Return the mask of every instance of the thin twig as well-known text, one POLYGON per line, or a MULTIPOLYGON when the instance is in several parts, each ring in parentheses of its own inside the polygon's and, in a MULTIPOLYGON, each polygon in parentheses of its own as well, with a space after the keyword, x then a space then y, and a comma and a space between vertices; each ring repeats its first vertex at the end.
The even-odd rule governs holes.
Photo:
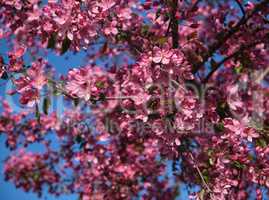
POLYGON ((242 18, 245 18, 246 14, 244 8, 240 2, 239 0, 235 0, 235 1, 238 5, 242 13, 242 18))
POLYGON ((198 5, 202 0, 196 0, 196 2, 194 3, 189 11, 192 12, 198 5))
POLYGON ((195 167, 201 179, 204 186, 209 193, 213 192, 212 191, 206 182, 203 176, 201 171, 196 163, 192 154, 191 152, 190 155, 190 156, 195 165, 195 167))

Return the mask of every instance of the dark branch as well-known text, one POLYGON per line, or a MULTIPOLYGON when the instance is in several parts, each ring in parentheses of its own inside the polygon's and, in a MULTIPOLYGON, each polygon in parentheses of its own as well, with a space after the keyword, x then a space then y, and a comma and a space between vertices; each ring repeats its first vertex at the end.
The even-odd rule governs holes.
POLYGON ((194 11, 198 5, 202 0, 196 0, 196 1, 192 6, 190 10, 190 12, 194 11))
POLYGON ((239 55, 243 53, 243 51, 244 51, 255 46, 260 43, 265 42, 260 40, 258 41, 257 41, 253 43, 247 45, 243 45, 236 51, 230 55, 226 57, 215 65, 215 66, 206 77, 203 82, 205 84, 209 81, 212 76, 224 63, 233 58, 238 56, 239 55))
POLYGON ((246 14, 244 8, 242 5, 239 0, 235 0, 235 1, 238 5, 241 11, 243 16, 242 15, 242 19, 243 17, 244 19, 246 14))
POLYGON ((172 39, 173 47, 174 49, 178 48, 179 44, 179 43, 178 39, 179 41, 178 25, 179 23, 177 18, 176 15, 178 7, 178 0, 173 0, 172 5, 171 3, 172 8, 171 17, 171 23, 172 39))
POLYGON ((250 18, 261 10, 266 7, 267 4, 269 4, 269 0, 263 0, 254 7, 255 8, 245 14, 245 17, 242 17, 238 23, 233 27, 227 31, 226 32, 224 31, 219 32, 216 37, 217 39, 217 41, 210 45, 209 44, 208 51, 205 55, 202 55, 202 59, 203 61, 195 65, 193 69, 193 73, 195 74, 200 68, 200 67, 204 65, 207 61, 218 49, 222 47, 223 44, 236 33, 240 30, 241 26, 247 23, 247 22, 250 18))

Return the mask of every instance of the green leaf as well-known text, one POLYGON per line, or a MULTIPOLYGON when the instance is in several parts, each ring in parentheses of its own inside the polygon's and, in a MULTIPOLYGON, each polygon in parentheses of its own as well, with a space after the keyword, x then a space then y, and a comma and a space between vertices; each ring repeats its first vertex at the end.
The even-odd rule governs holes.
POLYGON ((47 48, 54 49, 55 48, 56 40, 56 35, 55 34, 51 34, 50 39, 49 37, 47 48))
POLYGON ((214 127, 215 132, 218 133, 223 132, 225 128, 223 123, 217 123, 219 124, 215 124, 214 127))
POLYGON ((96 83, 96 87, 99 89, 101 89, 105 88, 105 82, 101 81, 97 81, 96 83))
POLYGON ((225 102, 218 102, 216 110, 217 113, 222 119, 230 116, 230 112, 229 105, 225 102))
POLYGON ((44 98, 43 105, 43 110, 44 114, 48 115, 48 111, 51 104, 50 98, 49 97, 45 97, 47 98, 44 98))
POLYGON ((245 167, 245 165, 240 163, 239 161, 235 161, 232 163, 235 168, 240 169, 244 169, 245 167))
POLYGON ((150 110, 154 110, 158 109, 159 105, 159 99, 155 99, 153 98, 149 100, 148 100, 147 104, 147 108, 152 109, 150 110))
POLYGON ((39 108, 37 102, 35 105, 35 116, 38 122, 40 123, 40 113, 39 108))
POLYGON ((122 40, 126 40, 130 37, 129 36, 127 32, 122 32, 121 31, 120 36, 122 40))
POLYGON ((214 161, 213 158, 209 158, 209 163, 212 167, 214 165, 214 161))
POLYGON ((148 34, 149 32, 149 26, 148 25, 144 25, 143 27, 142 25, 141 32, 143 36, 144 34, 144 36, 148 34))
POLYGON ((214 156, 213 158, 214 151, 211 149, 210 148, 207 152, 207 154, 209 158, 208 160, 209 164, 209 165, 213 166, 215 161, 214 156))
POLYGON ((61 55, 65 53, 65 51, 66 53, 69 48, 71 44, 71 40, 69 40, 66 36, 62 43, 61 55))
POLYGON ((212 156, 213 154, 213 150, 211 149, 210 148, 207 152, 208 156, 212 156))
POLYGON ((267 147, 267 143, 264 139, 260 138, 256 141, 256 145, 263 148, 267 147))
POLYGON ((199 192, 198 196, 199 194, 199 199, 204 200, 205 193, 206 193, 204 189, 203 189, 199 192))
POLYGON ((157 43, 161 45, 164 45, 168 40, 168 38, 166 37, 160 37, 159 39, 158 37, 157 43))
POLYGON ((33 179, 34 181, 38 181, 40 178, 40 173, 34 173, 33 175, 33 179))
POLYGON ((234 72, 237 74, 240 74, 243 70, 243 65, 241 65, 239 66, 234 68, 234 72))
POLYGON ((203 179, 204 179, 207 184, 209 181, 209 171, 206 169, 205 168, 202 172, 203 179))
POLYGON ((104 101, 106 100, 106 96, 105 93, 100 93, 99 95, 99 99, 97 100, 104 101))

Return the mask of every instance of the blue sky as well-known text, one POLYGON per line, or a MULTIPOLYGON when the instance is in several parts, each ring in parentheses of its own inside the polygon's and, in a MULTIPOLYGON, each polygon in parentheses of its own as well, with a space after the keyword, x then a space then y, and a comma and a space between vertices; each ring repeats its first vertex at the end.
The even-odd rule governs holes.
MULTIPOLYGON (((4 135, 0 135, 0 173, 0 198, 4 200, 18 200, 16 199, 25 200, 76 200, 79 198, 75 195, 64 195, 58 198, 46 193, 40 199, 36 194, 32 193, 26 193, 21 189, 17 189, 12 183, 4 181, 3 167, 4 161, 6 157, 10 154, 10 151, 5 147, 5 143, 6 139, 4 135)), ((72 69, 73 67, 77 67, 81 66, 85 64, 85 60, 86 54, 85 52, 81 52, 76 54, 72 54, 71 52, 67 52, 65 55, 59 56, 52 52, 49 52, 45 58, 49 61, 49 63, 55 67, 57 75, 63 74, 67 74, 68 70, 72 69)), ((8 46, 4 40, 0 40, 0 55, 4 56, 5 60, 7 60, 6 53, 8 50, 8 46)), ((177 199, 181 200, 183 199, 186 200, 187 198, 187 192, 186 187, 183 183, 180 190, 181 196, 177 199)), ((170 177, 171 181, 171 184, 173 184, 172 166, 172 162, 168 162, 167 169, 167 177, 170 177)), ((40 145, 35 144, 30 146, 29 150, 37 152, 42 150, 40 145)), ((2 85, 4 86, 0 86, 0 96, 5 98, 5 88, 6 84, 2 85)), ((25 62, 30 62, 30 58, 27 54, 24 58, 25 62)), ((0 84, 5 82, 0 80, 0 84)), ((1 106, 0 109, 1 112, 1 106)))
MULTIPOLYGON (((74 195, 62 196, 59 198, 57 198, 46 193, 42 198, 38 198, 36 194, 31 193, 27 193, 20 189, 18 189, 11 183, 4 181, 3 168, 3 162, 10 153, 10 151, 5 147, 5 143, 6 137, 0 134, 0 199, 5 200, 30 200, 28 199, 35 200, 47 200, 45 199, 52 200, 78 200, 77 196, 74 195)), ((74 67, 77 67, 85 63, 85 53, 81 52, 74 55, 72 53, 68 52, 62 56, 55 55, 54 53, 50 52, 46 58, 49 62, 51 64, 56 68, 58 74, 67 74, 68 70, 74 67)), ((0 39, 0 55, 4 56, 6 60, 6 54, 8 48, 5 41, 0 39)), ((0 86, 0 97, 4 97, 5 85, 0 86)), ((31 150, 36 151, 40 151, 40 146, 36 145, 32 146, 31 150)), ((0 81, 0 84, 5 83, 2 81, 0 81)), ((26 60, 28 60, 27 57, 26 55, 26 60)), ((1 106, 0 109, 1 112, 1 106)))
MULTIPOLYGON (((35 194, 31 193, 27 193, 20 189, 16 189, 16 187, 11 183, 4 181, 3 168, 3 162, 4 160, 10 152, 9 150, 5 148, 5 137, 2 135, 0 135, 0 193, 0 199, 7 200, 41 200, 35 194)), ((56 68, 58 74, 67 74, 68 70, 74 67, 77 67, 85 63, 85 53, 81 52, 74 55, 72 53, 68 52, 62 56, 58 56, 51 52, 49 52, 46 59, 56 68)), ((76 200, 78 199, 76 195, 70 195, 62 196, 59 198, 54 197, 46 193, 41 199, 42 200, 48 199, 49 200, 76 200)), ((4 40, 0 41, 0 55, 5 55, 8 49, 8 48, 4 40)), ((186 199, 186 193, 187 191, 183 184, 181 191, 182 197, 179 199, 186 199)), ((3 96, 4 92, 3 87, 5 86, 0 87, 0 96, 3 96)), ((32 147, 32 150, 38 151, 40 147, 37 145, 32 147)), ((168 173, 171 172, 171 168, 169 171, 169 166, 172 167, 168 162, 168 173)), ((26 56, 26 61, 29 58, 26 56)), ((253 197, 249 199, 255 199, 253 197)), ((168 176, 172 175, 169 173, 168 176)), ((4 82, 0 82, 0 84, 4 82)), ((268 198, 264 198, 265 200, 268 198)), ((0 109, 1 112, 1 106, 0 109)))

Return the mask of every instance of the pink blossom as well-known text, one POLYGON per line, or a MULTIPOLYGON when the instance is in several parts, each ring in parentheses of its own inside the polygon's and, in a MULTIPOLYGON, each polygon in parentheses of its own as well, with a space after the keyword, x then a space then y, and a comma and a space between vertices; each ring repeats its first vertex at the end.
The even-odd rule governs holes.
POLYGON ((99 4, 98 2, 98 6, 102 8, 102 11, 106 11, 111 8, 116 4, 116 2, 111 0, 102 0, 99 4))
POLYGON ((23 56, 24 54, 26 49, 24 48, 26 47, 21 46, 17 48, 14 52, 15 53, 13 53, 16 58, 19 58, 23 56))
POLYGON ((66 90, 71 94, 77 96, 86 100, 88 100, 92 97, 97 97, 101 94, 105 94, 109 86, 109 80, 108 74, 107 74, 99 68, 97 67, 88 66, 80 69, 74 69, 68 73, 68 81, 66 86, 66 90))
POLYGON ((252 139, 255 138, 259 137, 259 134, 252 128, 248 127, 244 124, 243 123, 233 119, 226 119, 224 125, 228 130, 232 131, 232 134, 235 134, 239 136, 244 137, 249 141, 252 142, 252 139))
POLYGON ((174 53, 169 50, 161 49, 157 47, 154 47, 153 52, 153 56, 152 58, 153 62, 157 63, 161 63, 165 65, 168 64, 169 64, 171 58, 173 54, 174 53))
POLYGON ((4 70, 2 65, 0 68, 0 77, 2 77, 2 75, 3 75, 5 71, 4 70))
POLYGON ((241 1, 194 1, 86 0, 51 0, 47 1, 31 0, 9 0, 1 2, 0 14, 1 22, 0 37, 8 48, 4 49, 0 58, 0 84, 4 92, 6 84, 13 86, 1 99, 0 132, 11 152, 5 163, 4 171, 6 179, 19 188, 41 195, 46 191, 53 195, 59 196, 65 193, 76 194, 81 200, 97 200, 162 199, 167 200, 181 198, 178 186, 181 182, 187 186, 186 191, 194 191, 190 196, 195 199, 226 200, 246 200, 250 194, 249 189, 255 186, 257 199, 262 200, 262 188, 269 189, 269 143, 267 135, 269 122, 268 67, 268 23, 265 16, 268 12, 268 0, 250 1, 245 4, 241 1), (50 57, 54 54, 71 60, 70 54, 78 52, 85 56, 84 67, 73 66, 67 75, 60 75, 58 68, 50 57), (43 146, 38 153, 30 152, 32 144, 43 146), (5 100, 6 96, 10 100, 19 100, 15 109, 5 100), (49 62, 38 57, 47 55, 49 50, 49 62), (257 81, 256 72, 263 72, 257 81), (194 185, 201 191, 192 190, 194 185), (63 105, 59 106, 63 98, 63 105))
POLYGON ((116 28, 117 22, 115 21, 113 21, 110 26, 111 27, 106 27, 104 31, 105 34, 108 35, 112 34, 115 35, 118 33, 118 29, 116 28))

